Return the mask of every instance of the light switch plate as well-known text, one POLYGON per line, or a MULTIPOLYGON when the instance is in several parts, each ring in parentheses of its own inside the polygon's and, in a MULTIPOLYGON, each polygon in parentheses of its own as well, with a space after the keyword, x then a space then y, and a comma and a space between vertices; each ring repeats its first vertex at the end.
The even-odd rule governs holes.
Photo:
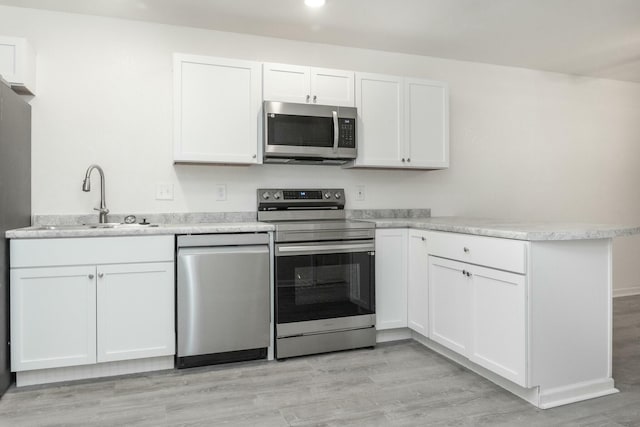
POLYGON ((355 199, 357 201, 364 201, 366 197, 365 188, 365 186, 363 185, 358 185, 360 186, 356 186, 355 199))
POLYGON ((156 191, 156 199, 159 200, 173 200, 174 198, 174 188, 173 184, 157 184, 156 191))

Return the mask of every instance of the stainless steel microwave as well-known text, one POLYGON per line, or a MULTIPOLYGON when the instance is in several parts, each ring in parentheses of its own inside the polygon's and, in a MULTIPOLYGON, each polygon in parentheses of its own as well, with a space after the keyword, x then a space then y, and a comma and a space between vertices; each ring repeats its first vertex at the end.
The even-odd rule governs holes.
POLYGON ((264 101, 264 163, 337 164, 342 164, 356 158, 356 108, 350 107, 340 107, 264 101))

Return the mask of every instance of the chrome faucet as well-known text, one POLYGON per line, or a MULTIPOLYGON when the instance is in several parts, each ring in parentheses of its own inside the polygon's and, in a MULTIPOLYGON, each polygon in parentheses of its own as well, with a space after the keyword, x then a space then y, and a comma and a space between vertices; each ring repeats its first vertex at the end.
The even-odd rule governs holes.
POLYGON ((93 170, 97 169, 99 173, 101 182, 101 190, 100 207, 93 209, 99 211, 99 223, 107 223, 107 215, 110 211, 106 208, 105 199, 105 180, 103 171, 101 167, 96 164, 91 164, 87 170, 83 183, 82 189, 84 192, 88 192, 91 190, 90 181, 90 175, 93 170))

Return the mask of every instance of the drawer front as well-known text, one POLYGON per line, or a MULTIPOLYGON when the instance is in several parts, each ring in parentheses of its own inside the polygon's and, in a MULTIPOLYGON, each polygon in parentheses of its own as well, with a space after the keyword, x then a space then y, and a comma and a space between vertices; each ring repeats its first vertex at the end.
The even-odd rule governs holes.
POLYGON ((11 255, 11 268, 75 265, 86 265, 124 263, 155 262, 169 262, 174 260, 174 243, 175 237, 171 235, 163 235, 161 236, 133 236, 77 238, 25 239, 15 239, 10 241, 11 255))
POLYGON ((457 233, 435 232, 429 232, 427 245, 429 254, 445 258, 462 261, 467 263, 479 265, 522 274, 526 274, 526 266, 527 250, 529 243, 525 241, 470 235, 457 233))

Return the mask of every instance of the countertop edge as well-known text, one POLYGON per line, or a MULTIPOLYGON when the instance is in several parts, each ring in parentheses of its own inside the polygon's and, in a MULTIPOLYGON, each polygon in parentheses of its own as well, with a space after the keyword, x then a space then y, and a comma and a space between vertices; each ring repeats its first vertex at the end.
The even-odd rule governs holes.
MULTIPOLYGON (((597 224, 575 224, 585 226, 581 229, 565 229, 561 226, 557 226, 557 229, 549 230, 535 230, 531 231, 515 230, 519 226, 514 226, 512 231, 508 229, 509 224, 504 225, 504 228, 493 228, 489 226, 472 225, 473 219, 469 219, 469 224, 455 224, 437 223, 444 218, 458 218, 456 217, 435 217, 420 219, 398 219, 394 218, 362 219, 361 220, 375 223, 377 229, 392 228, 405 228, 456 233, 528 241, 557 241, 603 239, 631 236, 640 234, 640 226, 611 225, 597 224)), ((541 223, 551 228, 555 227, 553 222, 541 223)))
MULTIPOLYGON (((367 218, 351 219, 355 221, 373 222, 378 229, 391 228, 405 228, 456 233, 528 241, 549 241, 606 239, 640 234, 640 226, 631 226, 604 224, 583 224, 579 223, 567 224, 549 222, 523 223, 511 221, 489 220, 459 217, 431 217, 427 218, 367 218), (483 225, 482 221, 489 221, 494 224, 483 225)), ((6 238, 19 239, 132 236, 159 235, 268 232, 276 230, 273 224, 261 222, 230 222, 226 223, 168 224, 156 227, 132 229, 124 228, 84 229, 66 230, 62 229, 52 230, 44 230, 32 227, 10 230, 5 233, 6 238)))
POLYGON ((269 232, 276 228, 271 224, 256 222, 240 222, 236 223, 186 224, 170 224, 154 227, 134 229, 122 228, 86 229, 64 230, 65 229, 49 230, 43 230, 36 227, 32 227, 10 230, 5 233, 5 237, 11 239, 67 238, 78 237, 99 237, 132 236, 171 235, 183 234, 234 233, 269 232))

